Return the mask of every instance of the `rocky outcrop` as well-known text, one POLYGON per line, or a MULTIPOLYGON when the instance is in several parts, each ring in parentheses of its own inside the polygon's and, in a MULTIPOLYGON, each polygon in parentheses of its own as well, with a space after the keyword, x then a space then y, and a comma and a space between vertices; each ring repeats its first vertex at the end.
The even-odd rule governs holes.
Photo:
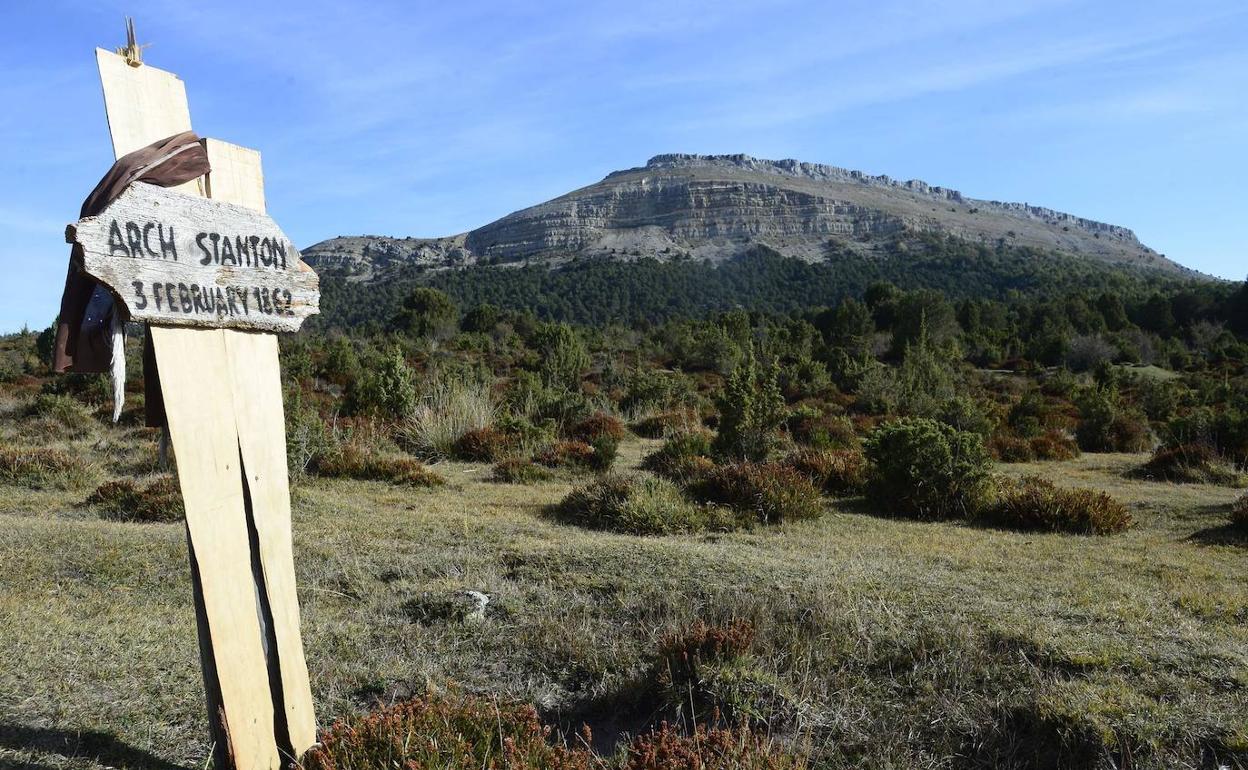
POLYGON ((614 172, 596 184, 512 214, 460 236, 433 239, 358 237, 332 239, 305 250, 302 256, 314 266, 338 268, 364 280, 379 276, 397 266, 441 268, 472 264, 503 264, 538 261, 556 264, 574 257, 633 259, 642 257, 723 260, 739 254, 756 244, 764 244, 784 255, 818 261, 845 249, 868 255, 907 233, 937 232, 980 243, 1035 247, 1113 262, 1176 270, 1180 269, 1140 243, 1131 230, 1028 204, 973 199, 957 191, 916 180, 904 181, 826 165, 789 160, 763 160, 744 155, 715 156, 670 154, 655 156, 643 167, 614 172))

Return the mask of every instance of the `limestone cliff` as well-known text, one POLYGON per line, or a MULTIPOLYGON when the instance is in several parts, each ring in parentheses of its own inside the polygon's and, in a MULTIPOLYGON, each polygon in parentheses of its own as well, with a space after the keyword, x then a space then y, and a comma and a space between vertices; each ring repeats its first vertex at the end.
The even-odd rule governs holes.
POLYGON ((906 233, 937 232, 980 243, 1035 247, 1111 262, 1170 270, 1182 269, 1139 242, 1131 230, 1032 205, 973 199, 955 191, 916 180, 902 181, 831 166, 789 160, 769 161, 742 155, 714 156, 670 154, 657 156, 644 167, 615 172, 595 184, 504 217, 471 232, 447 238, 423 239, 361 236, 328 240, 304 250, 303 257, 314 266, 341 268, 362 280, 377 277, 396 266, 416 265, 434 269, 474 264, 559 263, 573 257, 632 259, 643 257, 723 260, 737 255, 762 243, 785 255, 813 261, 850 251, 868 255, 906 233))

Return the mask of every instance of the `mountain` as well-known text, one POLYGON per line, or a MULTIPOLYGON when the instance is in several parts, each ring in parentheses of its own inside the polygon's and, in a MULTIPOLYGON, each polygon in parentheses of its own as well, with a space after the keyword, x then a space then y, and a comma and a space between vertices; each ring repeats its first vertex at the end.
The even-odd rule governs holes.
POLYGON ((521 263, 558 266, 578 258, 630 260, 648 256, 661 261, 689 259, 719 264, 762 245, 779 255, 814 263, 847 258, 879 256, 894 250, 899 239, 935 234, 990 247, 1026 248, 1089 259, 1105 264, 1140 267, 1177 274, 1185 270, 1141 243, 1130 229, 1028 204, 972 199, 953 189, 794 160, 766 161, 743 155, 714 156, 671 154, 653 157, 644 167, 610 173, 603 181, 509 215, 464 234, 441 238, 339 237, 319 243, 301 252, 310 265, 358 280, 379 279, 394 271, 521 263))
POLYGON ((485 303, 556 319, 588 324, 650 322, 735 308, 785 313, 834 304, 883 280, 904 288, 935 288, 954 298, 992 298, 1071 291, 1140 291, 1198 276, 1140 243, 1131 230, 1032 205, 973 199, 951 189, 792 160, 770 161, 744 156, 659 155, 642 167, 612 173, 600 182, 512 214, 467 233, 442 238, 338 237, 307 248, 301 255, 322 274, 321 314, 312 327, 387 324, 415 285, 428 285, 448 293, 464 310, 485 303))

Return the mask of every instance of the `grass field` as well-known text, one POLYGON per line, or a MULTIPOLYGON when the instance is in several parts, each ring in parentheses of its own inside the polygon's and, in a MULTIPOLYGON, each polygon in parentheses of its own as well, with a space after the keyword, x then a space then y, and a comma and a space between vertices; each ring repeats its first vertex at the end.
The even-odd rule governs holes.
MULTIPOLYGON (((450 484, 426 491, 376 482, 307 479, 294 486, 294 529, 306 648, 321 723, 383 701, 456 683, 468 690, 530 702, 567 729, 590 723, 602 749, 655 718, 650 691, 656 644, 664 634, 696 620, 748 619, 758 631, 750 666, 774 693, 761 717, 780 738, 810 752, 820 767, 1246 766, 1248 758, 1248 546, 1226 527, 1228 507, 1241 490, 1162 484, 1127 477, 1142 456, 1089 454, 1075 462, 1001 466, 1002 472, 1103 489, 1129 505, 1137 524, 1125 534, 1106 537, 1012 533, 963 525, 904 521, 875 516, 859 501, 831 502, 821 520, 735 534, 649 538, 590 532, 554 523, 543 512, 576 482, 569 476, 527 487, 494 483, 485 465, 439 464, 450 484), (492 597, 484 622, 463 621, 464 591, 492 597)), ((0 484, 0 768, 200 767, 208 756, 183 526, 102 520, 80 505, 101 480, 142 471, 152 456, 150 435, 107 429, 103 434, 63 439, 62 446, 100 458, 101 441, 117 460, 43 489, 0 484)), ((656 442, 629 440, 617 464, 633 467, 656 442)), ((10 424, 0 443, 22 438, 10 424)))

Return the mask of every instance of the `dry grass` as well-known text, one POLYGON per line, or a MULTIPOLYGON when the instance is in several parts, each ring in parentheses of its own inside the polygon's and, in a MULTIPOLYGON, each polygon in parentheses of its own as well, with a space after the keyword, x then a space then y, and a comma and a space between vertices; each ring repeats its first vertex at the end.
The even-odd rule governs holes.
MULTIPOLYGON (((824 518, 745 532, 648 538, 583 530, 546 521, 540 511, 570 491, 566 479, 528 486, 492 483, 487 466, 445 463, 437 467, 452 483, 419 493, 383 482, 312 478, 294 488, 295 543, 307 650, 319 716, 324 724, 383 699, 424 692, 426 682, 458 681, 466 690, 535 704, 544 717, 573 729, 588 721, 605 751, 623 731, 638 732, 655 718, 638 701, 662 639, 697 622, 748 621, 755 630, 753 666, 786 692, 797 721, 785 729, 812 752, 815 766, 919 768, 1039 766, 1234 767, 1248 764, 1248 545, 1223 535, 1235 489, 1155 483, 1128 477, 1140 455, 1088 455, 1076 461, 1010 465, 998 470, 1108 492, 1127 505, 1137 525, 1112 539, 1014 532, 865 515, 859 500, 832 504, 824 518), (423 596, 454 596, 468 590, 485 591, 499 612, 482 623, 412 619, 409 603, 423 596)), ((0 487, 0 765, 65 768, 202 766, 207 751, 183 529, 178 524, 137 526, 82 517, 72 511, 82 492, 0 487)), ((659 443, 629 441, 622 445, 619 466, 632 468, 659 443)))

